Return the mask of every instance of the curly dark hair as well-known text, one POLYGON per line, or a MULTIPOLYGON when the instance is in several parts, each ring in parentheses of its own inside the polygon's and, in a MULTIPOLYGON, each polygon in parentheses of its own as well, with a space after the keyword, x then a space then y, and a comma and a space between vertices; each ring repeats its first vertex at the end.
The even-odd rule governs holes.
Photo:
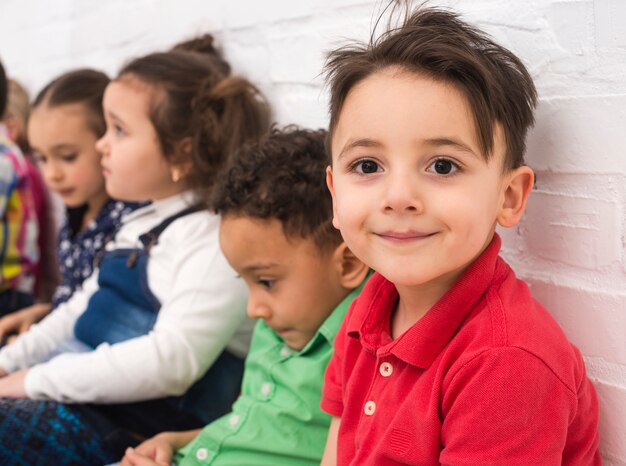
POLYGON ((216 212, 224 217, 233 216, 242 216, 260 219, 276 219, 280 221, 286 237, 310 239, 323 251, 328 251, 342 242, 341 234, 332 226, 332 203, 325 179, 325 170, 328 164, 325 142, 327 135, 325 130, 305 130, 292 125, 281 129, 273 128, 270 134, 256 143, 245 147, 217 183, 212 204, 216 212))

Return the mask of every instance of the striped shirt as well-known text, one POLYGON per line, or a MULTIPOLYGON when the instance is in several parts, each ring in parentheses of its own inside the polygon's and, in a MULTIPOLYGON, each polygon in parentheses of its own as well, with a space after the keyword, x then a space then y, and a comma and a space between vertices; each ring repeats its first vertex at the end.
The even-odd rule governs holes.
POLYGON ((38 227, 31 193, 29 187, 27 175, 27 165, 21 152, 17 146, 10 141, 5 125, 0 123, 0 270, 0 292, 12 289, 26 293, 32 293, 34 283, 33 268, 39 257, 37 242, 38 227))

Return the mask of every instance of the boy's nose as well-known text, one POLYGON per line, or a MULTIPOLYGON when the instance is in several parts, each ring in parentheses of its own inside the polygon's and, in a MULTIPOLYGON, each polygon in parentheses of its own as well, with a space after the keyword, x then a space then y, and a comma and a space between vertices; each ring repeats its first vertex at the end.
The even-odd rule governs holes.
POLYGON ((257 299, 251 294, 248 299, 247 308, 247 313, 248 317, 255 319, 261 318, 266 319, 270 317, 271 313, 269 307, 257 299))
POLYGON ((424 209, 424 200, 419 188, 419 183, 416 175, 409 170, 396 170, 396 173, 390 173, 386 178, 385 187, 385 191, 383 199, 385 211, 400 213, 422 213, 424 209))

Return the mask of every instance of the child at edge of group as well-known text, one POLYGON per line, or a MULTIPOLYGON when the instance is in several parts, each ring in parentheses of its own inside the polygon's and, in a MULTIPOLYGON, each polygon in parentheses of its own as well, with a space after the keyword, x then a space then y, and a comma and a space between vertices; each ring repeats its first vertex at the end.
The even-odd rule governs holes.
POLYGON ((348 45, 330 53, 326 68, 330 90, 330 124, 332 163, 327 172, 327 181, 333 197, 334 223, 355 255, 376 271, 350 309, 335 341, 335 351, 325 374, 322 408, 333 417, 322 465, 386 466, 391 465, 599 465, 597 398, 578 349, 569 342, 558 325, 499 255, 501 243, 495 226, 512 227, 519 222, 534 181, 533 171, 524 164, 525 136, 533 121, 536 93, 533 81, 520 59, 448 10, 422 7, 407 12, 403 23, 367 44, 348 45))
POLYGON ((258 90, 244 78, 223 74, 213 57, 193 52, 152 53, 129 62, 104 91, 103 106, 107 130, 95 146, 101 154, 106 190, 115 199, 153 202, 127 215, 118 231, 107 245, 98 267, 80 290, 12 344, 0 350, 0 367, 6 375, 0 379, 0 397, 0 414, 0 463, 102 465, 122 456, 127 447, 164 430, 197 428, 228 412, 238 393, 252 328, 245 315, 246 289, 219 249, 219 217, 208 210, 208 194, 221 169, 241 145, 267 133, 270 109, 258 90))
POLYGON ((92 69, 78 69, 60 75, 45 86, 35 98, 28 118, 23 117, 26 127, 22 129, 29 135, 24 141, 40 171, 48 189, 58 194, 65 207, 65 218, 58 235, 56 251, 61 280, 49 301, 40 302, 10 314, 0 319, 0 338, 12 341, 16 335, 25 331, 59 305, 69 299, 72 295, 93 272, 95 258, 103 248, 107 240, 120 225, 122 217, 139 206, 135 203, 126 203, 111 199, 106 192, 100 156, 95 146, 96 141, 104 135, 106 127, 102 106, 103 93, 110 81, 106 74, 92 69))
MULTIPOLYGON (((38 228, 36 214, 28 177, 29 168, 20 148, 10 139, 9 128, 0 120, 0 288, 0 316, 10 313, 34 303, 34 274, 39 256, 37 237, 38 228)), ((8 82, 4 68, 0 61, 0 117, 4 116, 8 101, 8 82)))
POLYGON ((231 413, 213 422, 200 431, 162 433, 126 454, 121 465, 143 466, 170 463, 175 454, 175 464, 180 466, 203 465, 235 466, 318 465, 321 458, 330 418, 319 406, 324 371, 332 352, 333 340, 352 300, 358 295, 368 273, 367 267, 352 254, 332 224, 332 205, 323 175, 328 162, 325 146, 325 132, 288 127, 283 130, 274 130, 268 138, 245 150, 218 185, 214 207, 221 216, 220 241, 225 255, 233 267, 244 279, 249 289, 248 315, 259 320, 254 332, 250 351, 246 361, 242 392, 231 413))
POLYGON ((59 274, 55 251, 55 243, 57 236, 56 210, 41 173, 32 155, 27 136, 27 126, 30 110, 30 99, 27 91, 19 82, 13 79, 8 79, 8 103, 2 121, 8 130, 9 138, 20 147, 28 168, 27 175, 38 225, 37 241, 39 252, 39 257, 34 272, 35 279, 34 288, 34 299, 36 303, 49 303, 59 282, 59 274))

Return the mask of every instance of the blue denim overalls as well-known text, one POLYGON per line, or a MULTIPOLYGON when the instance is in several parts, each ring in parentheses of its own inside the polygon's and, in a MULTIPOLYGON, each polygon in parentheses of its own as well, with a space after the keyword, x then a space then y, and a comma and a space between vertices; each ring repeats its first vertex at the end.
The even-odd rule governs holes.
MULTIPOLYGON (((201 209, 192 206, 172 216, 139 238, 143 246, 135 249, 119 249, 105 252, 99 265, 98 290, 91 298, 86 310, 77 321, 75 327, 75 338, 93 348, 104 342, 114 344, 147 334, 154 326, 161 304, 149 288, 147 277, 147 265, 151 248, 157 244, 160 234, 173 222, 179 218, 201 209)), ((204 376, 193 385, 184 395, 142 402, 117 405, 104 405, 92 406, 97 412, 105 415, 106 421, 94 412, 95 428, 119 448, 127 446, 127 432, 146 438, 164 430, 183 430, 201 427, 228 412, 239 391, 244 361, 224 350, 204 376)))

